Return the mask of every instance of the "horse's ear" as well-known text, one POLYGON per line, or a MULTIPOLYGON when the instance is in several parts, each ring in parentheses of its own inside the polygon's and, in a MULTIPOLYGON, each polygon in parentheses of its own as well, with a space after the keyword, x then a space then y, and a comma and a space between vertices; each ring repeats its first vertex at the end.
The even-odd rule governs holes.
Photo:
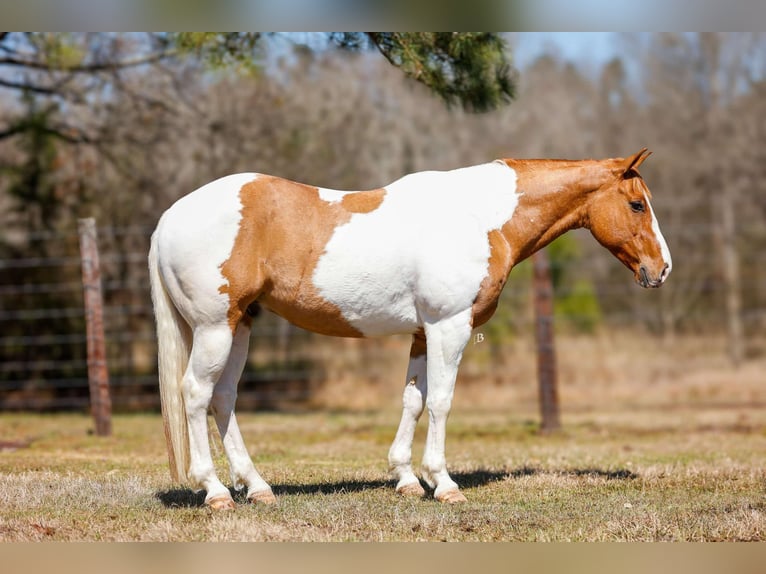
POLYGON ((645 160, 652 152, 648 151, 646 147, 637 152, 637 153, 622 160, 620 168, 622 175, 626 175, 629 171, 637 169, 645 160))

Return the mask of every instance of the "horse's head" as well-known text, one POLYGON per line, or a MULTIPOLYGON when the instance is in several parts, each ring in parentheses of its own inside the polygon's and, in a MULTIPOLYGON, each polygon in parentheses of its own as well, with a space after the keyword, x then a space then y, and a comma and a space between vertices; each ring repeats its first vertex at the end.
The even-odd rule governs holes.
POLYGON ((651 193, 636 168, 651 154, 644 149, 629 158, 612 160, 609 167, 612 177, 594 192, 588 210, 589 227, 594 237, 607 248, 625 265, 633 271, 636 280, 642 287, 660 287, 673 268, 670 253, 650 204, 651 193))

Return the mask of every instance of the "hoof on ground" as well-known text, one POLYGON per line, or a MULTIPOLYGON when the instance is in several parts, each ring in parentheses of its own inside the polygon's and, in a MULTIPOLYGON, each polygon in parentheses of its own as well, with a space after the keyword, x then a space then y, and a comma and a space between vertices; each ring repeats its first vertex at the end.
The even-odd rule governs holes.
POLYGON ((426 493, 422 486, 418 482, 414 482, 397 488, 395 492, 401 496, 408 497, 424 497, 426 493))
POLYGON ((262 491, 254 492, 248 496, 248 500, 252 503, 255 504, 274 505, 278 501, 271 490, 264 490, 262 491))
POLYGON ((211 509, 215 511, 234 510, 236 506, 231 496, 227 495, 221 495, 206 501, 206 505, 211 509))
POLYGON ((457 489, 452 489, 439 494, 435 495, 435 499, 440 502, 449 504, 453 504, 467 502, 466 497, 457 489))

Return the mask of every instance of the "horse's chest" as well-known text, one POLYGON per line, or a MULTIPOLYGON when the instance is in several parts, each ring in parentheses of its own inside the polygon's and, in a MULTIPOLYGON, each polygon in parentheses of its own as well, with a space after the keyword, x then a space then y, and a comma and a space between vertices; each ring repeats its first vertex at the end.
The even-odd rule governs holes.
POLYGON ((512 247, 500 231, 496 230, 488 234, 490 253, 486 272, 472 306, 472 319, 474 327, 481 325, 489 319, 496 309, 499 298, 512 266, 512 247))

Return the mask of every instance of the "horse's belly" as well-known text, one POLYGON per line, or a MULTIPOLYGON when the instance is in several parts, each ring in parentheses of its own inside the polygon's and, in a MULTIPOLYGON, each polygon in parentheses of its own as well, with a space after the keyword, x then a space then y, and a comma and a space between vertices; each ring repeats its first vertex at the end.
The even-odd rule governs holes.
POLYGON ((341 250, 328 248, 321 258, 311 277, 311 284, 318 297, 327 302, 351 325, 365 336, 377 336, 402 333, 412 333, 420 326, 417 308, 417 292, 412 271, 412 263, 407 254, 393 250, 377 249, 367 253, 360 253, 353 249, 341 250))
POLYGON ((378 336, 405 333, 412 333, 420 326, 417 313, 413 294, 396 289, 396 285, 392 285, 387 289, 385 285, 373 287, 360 285, 356 288, 342 295, 334 297, 333 301, 347 321, 366 336, 378 336))
POLYGON ((258 299, 264 306, 294 324, 310 331, 331 336, 354 337, 378 336, 414 332, 418 326, 417 314, 411 297, 405 295, 388 293, 383 290, 371 296, 370 289, 355 288, 350 283, 347 289, 339 293, 330 301, 318 295, 314 289, 302 289, 298 296, 288 300, 278 296, 274 291, 258 299))

